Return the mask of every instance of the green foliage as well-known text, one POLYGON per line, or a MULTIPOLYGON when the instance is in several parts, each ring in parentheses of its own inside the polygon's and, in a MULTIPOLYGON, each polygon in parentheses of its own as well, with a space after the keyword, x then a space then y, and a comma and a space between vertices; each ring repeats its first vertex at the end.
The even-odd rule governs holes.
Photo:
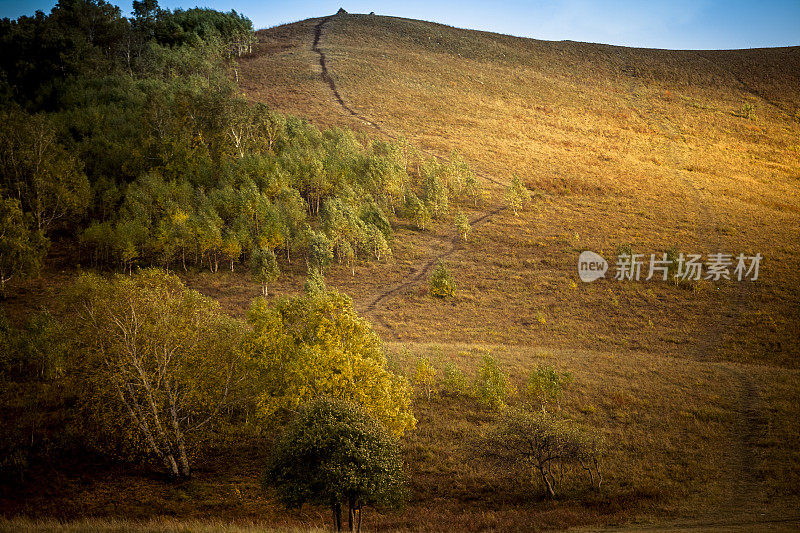
POLYGON ((746 102, 742 104, 739 114, 742 118, 750 119, 754 110, 754 106, 751 102, 746 102))
POLYGON ((63 225, 69 218, 83 214, 88 206, 90 192, 89 183, 80 163, 56 140, 56 132, 51 119, 45 115, 29 115, 19 112, 2 112, 0 116, 0 189, 4 190, 6 195, 16 197, 25 213, 31 213, 36 230, 46 233, 57 224, 63 225))
POLYGON ((436 390, 437 373, 436 369, 427 358, 421 357, 416 360, 414 369, 413 382, 417 390, 426 396, 427 399, 430 399, 432 394, 435 394, 436 390))
POLYGON ((47 312, 45 311, 33 315, 21 329, 13 328, 7 320, 4 313, 0 313, 0 378, 11 381, 51 381, 63 375, 67 358, 67 348, 60 323, 47 312))
POLYGON ((278 439, 264 475, 264 485, 275 489, 278 497, 287 507, 294 508, 309 503, 329 506, 333 513, 334 529, 341 530, 341 505, 343 501, 349 510, 350 529, 354 532, 360 525, 360 513, 364 505, 397 504, 403 499, 405 482, 399 444, 395 438, 371 415, 349 402, 322 397, 304 406, 278 439))
POLYGON ((508 398, 515 393, 515 389, 511 383, 508 375, 500 366, 496 359, 489 354, 485 354, 482 358, 481 365, 478 367, 472 389, 473 394, 478 401, 486 407, 491 409, 500 410, 506 407, 508 398))
POLYGON ((270 248, 259 248, 253 251, 251 259, 251 271, 253 276, 256 281, 262 284, 262 295, 268 296, 268 284, 272 283, 277 280, 280 272, 275 254, 270 248))
POLYGON ((513 210, 515 215, 529 203, 531 199, 531 194, 521 179, 518 175, 514 175, 510 184, 506 190, 506 201, 509 206, 513 210))
POLYGON ((479 443, 479 453, 502 468, 514 467, 524 469, 527 475, 538 475, 549 497, 554 499, 564 468, 574 468, 589 473, 590 484, 599 487, 602 482, 599 469, 599 461, 603 454, 603 440, 598 435, 567 420, 558 418, 544 412, 532 412, 510 409, 503 414, 500 421, 479 443))
POLYGON ((222 13, 210 9, 164 10, 153 0, 136 1, 133 20, 123 19, 118 8, 99 0, 59 3, 50 14, 0 22, 0 79, 20 108, 9 106, 0 123, 0 185, 6 197, 16 197, 25 216, 45 235, 53 229, 76 230, 82 250, 94 263, 132 272, 136 265, 217 270, 222 263, 234 271, 239 263, 252 266, 260 249, 269 249, 290 263, 294 254, 305 255, 310 266, 323 272, 331 257, 328 248, 354 272, 357 260, 383 260, 392 255, 392 228, 386 213, 399 211, 421 229, 429 227, 433 216, 445 216, 452 201, 468 197, 466 182, 471 173, 462 159, 443 165, 416 156, 416 175, 409 176, 411 148, 403 141, 361 143, 352 131, 337 128, 321 131, 301 119, 279 115, 262 104, 248 104, 236 84, 226 57, 248 50, 254 39, 251 22, 236 12, 222 13), (45 101, 31 101, 31 94, 41 94, 45 101))
POLYGON ((333 249, 333 245, 330 239, 325 234, 312 231, 310 235, 309 260, 309 269, 317 271, 322 274, 325 268, 334 258, 333 249))
POLYGON ((412 220, 419 231, 424 231, 431 223, 431 216, 430 212, 426 206, 415 193, 409 192, 405 197, 405 202, 404 209, 406 216, 412 220))
POLYGON ((322 273, 315 269, 311 269, 308 273, 308 277, 304 283, 304 292, 308 295, 323 295, 327 293, 327 288, 322 273))
POLYGON ((551 366, 545 365, 538 365, 536 369, 531 371, 528 376, 526 392, 529 400, 537 403, 541 405, 541 409, 545 412, 547 405, 555 402, 560 409, 560 404, 564 391, 573 380, 572 374, 568 372, 560 373, 551 366))
POLYGON ((441 298, 452 297, 454 296, 457 288, 452 275, 443 262, 440 259, 430 278, 430 294, 435 297, 441 298))
POLYGON ((456 214, 454 222, 456 229, 461 237, 465 242, 467 240, 472 228, 471 228, 468 217, 460 210, 456 214))
POLYGON ((351 299, 334 291, 315 290, 294 298, 281 298, 271 307, 262 299, 255 301, 248 317, 253 330, 246 337, 245 352, 258 368, 259 410, 265 419, 280 418, 321 395, 329 396, 358 404, 373 415, 394 434, 401 435, 415 425, 410 402, 411 388, 405 379, 388 371, 386 359, 378 337, 367 322, 355 313, 351 299))
POLYGON ((65 302, 73 311, 67 337, 74 341, 71 375, 78 380, 82 404, 101 433, 102 440, 127 439, 130 444, 158 459, 169 474, 176 477, 190 476, 190 459, 194 443, 232 397, 234 387, 239 381, 241 324, 221 313, 218 304, 194 291, 186 289, 177 277, 158 270, 146 270, 131 277, 118 275, 109 280, 89 273, 79 277, 65 302))
POLYGON ((0 240, 0 296, 5 298, 6 288, 6 283, 16 276, 20 277, 36 273, 39 271, 49 244, 40 231, 34 231, 30 228, 29 219, 21 209, 17 200, 0 196, 0 240))

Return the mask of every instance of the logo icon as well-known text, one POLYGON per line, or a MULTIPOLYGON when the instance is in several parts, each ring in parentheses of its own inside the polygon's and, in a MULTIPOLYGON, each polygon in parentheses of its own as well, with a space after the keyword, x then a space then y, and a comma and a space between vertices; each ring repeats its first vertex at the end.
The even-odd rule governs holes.
POLYGON ((608 262, 600 255, 591 251, 584 251, 579 255, 578 266, 578 271, 581 281, 586 282, 591 282, 605 276, 605 274, 608 269, 608 262))

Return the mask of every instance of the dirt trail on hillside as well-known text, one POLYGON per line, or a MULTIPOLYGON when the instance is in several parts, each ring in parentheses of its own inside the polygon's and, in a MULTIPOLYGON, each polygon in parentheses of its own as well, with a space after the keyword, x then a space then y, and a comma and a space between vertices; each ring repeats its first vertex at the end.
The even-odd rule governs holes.
MULTIPOLYGON (((763 499, 762 486, 758 476, 756 445, 766 426, 762 405, 756 385, 745 369, 732 366, 729 370, 735 395, 737 419, 731 428, 729 454, 723 462, 724 495, 710 507, 697 509, 687 506, 684 510, 684 518, 655 525, 633 526, 620 529, 645 531, 672 530, 738 530, 786 528, 800 526, 800 516, 766 516, 759 505, 763 499)), ((706 253, 722 251, 717 226, 717 217, 711 206, 708 192, 696 185, 686 169, 690 148, 684 144, 685 138, 679 127, 657 116, 641 102, 632 87, 629 100, 631 108, 643 122, 662 132, 666 139, 664 154, 691 198, 697 211, 696 229, 699 243, 717 249, 700 250, 706 253)), ((456 234, 446 241, 444 250, 431 247, 427 258, 415 265, 402 281, 376 294, 363 308, 363 313, 381 325, 386 331, 399 338, 398 331, 382 316, 390 300, 425 280, 437 261, 448 257, 465 247, 456 234)), ((739 286, 735 299, 731 300, 728 309, 708 328, 691 349, 694 357, 706 355, 718 344, 727 330, 735 325, 735 318, 741 314, 747 302, 747 283, 738 282, 739 286)), ((396 141, 399 137, 353 109, 343 99, 330 73, 325 53, 319 47, 325 25, 335 16, 330 16, 320 20, 314 29, 313 51, 318 54, 322 80, 329 86, 335 100, 346 112, 367 124, 389 139, 396 141)), ((483 224, 506 208, 501 207, 474 217, 470 222, 473 227, 483 224)), ((498 187, 508 185, 493 177, 475 172, 479 176, 498 187)), ((421 148, 424 153, 444 162, 448 159, 421 148)))
MULTIPOLYGON (((359 113, 347 104, 342 97, 330 73, 327 63, 327 58, 325 52, 320 49, 319 45, 324 25, 337 15, 332 15, 322 19, 314 26, 314 38, 311 50, 318 54, 322 80, 329 86, 337 103, 347 112, 354 117, 362 121, 372 127, 380 133, 390 139, 395 140, 399 140, 399 136, 388 131, 379 124, 359 113)), ((478 176, 498 186, 507 186, 508 184, 497 179, 492 176, 477 172, 473 172, 478 176)), ((443 162, 449 161, 448 159, 424 148, 418 147, 421 152, 443 162)))
MULTIPOLYGON (((437 254, 433 247, 428 257, 413 267, 402 281, 380 292, 370 300, 361 311, 376 321, 388 332, 399 339, 399 335, 395 328, 385 320, 381 313, 392 298, 416 285, 425 281, 427 276, 439 260, 445 259, 464 247, 456 233, 447 242, 445 249, 437 254)), ((325 53, 319 46, 324 25, 337 15, 331 15, 320 20, 314 27, 314 37, 312 49, 318 56, 322 79, 329 87, 337 103, 348 113, 372 127, 381 134, 392 140, 398 140, 399 136, 389 132, 379 124, 362 115, 346 104, 330 74, 325 53)), ((492 216, 504 211, 507 207, 500 207, 473 217, 470 221, 470 225, 473 229, 489 221, 492 216)), ((508 185, 493 177, 477 172, 473 173, 498 187, 503 187, 508 185)), ((446 158, 422 148, 418 148, 424 153, 442 162, 447 162, 446 158)))

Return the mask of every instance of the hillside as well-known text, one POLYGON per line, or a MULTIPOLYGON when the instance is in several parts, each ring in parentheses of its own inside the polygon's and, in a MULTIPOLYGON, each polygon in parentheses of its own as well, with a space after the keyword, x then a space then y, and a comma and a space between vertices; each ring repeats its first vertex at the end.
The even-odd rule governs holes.
MULTIPOLYGON (((385 237, 388 251, 346 262, 332 243, 324 283, 353 298, 353 307, 378 333, 388 369, 409 381, 416 426, 400 440, 408 478, 408 501, 401 509, 368 509, 364 530, 457 531, 523 531, 612 528, 623 530, 796 530, 800 523, 800 217, 800 47, 725 51, 669 51, 519 38, 394 17, 342 13, 258 31, 251 53, 223 62, 225 83, 205 77, 190 53, 185 77, 172 75, 171 54, 153 80, 95 90, 116 105, 73 109, 60 119, 101 123, 82 153, 131 173, 116 177, 120 189, 103 189, 106 175, 92 181, 93 210, 102 212, 108 228, 119 228, 139 211, 154 212, 148 233, 120 270, 164 264, 183 284, 220 303, 220 313, 238 322, 251 347, 253 324, 244 320, 263 287, 250 273, 251 250, 217 258, 218 245, 199 252, 161 228, 219 212, 217 233, 229 237, 242 219, 259 221, 261 208, 281 221, 290 204, 307 229, 268 245, 280 274, 269 282, 268 304, 303 293, 316 241, 332 228, 326 201, 357 202, 349 218, 385 237), (538 480, 493 466, 476 453, 476 443, 502 416, 475 393, 485 361, 496 361, 509 386, 508 405, 540 411, 528 387, 532 374, 545 369, 568 380, 551 412, 603 438, 602 485, 586 484, 584 471, 571 464, 557 499, 547 498, 538 480), (402 151, 403 200, 426 189, 424 159, 468 162, 486 193, 480 201, 456 200, 424 229, 360 172, 362 161, 390 165, 402 151), (646 281, 649 256, 726 253, 764 256, 757 280, 646 281), (578 257, 583 250, 598 252, 611 264, 605 278, 586 284, 578 276, 578 257), (615 281, 615 257, 624 251, 645 255, 641 281, 615 281), (428 282, 441 259, 458 285, 454 297, 433 298, 428 282), (259 122, 246 158, 228 118, 238 113, 259 122), (511 205, 508 190, 518 176, 532 198, 522 206, 511 205), (455 214, 462 209, 471 227, 468 238, 460 236, 455 214), (430 364, 434 386, 423 384, 419 367, 430 364), (281 130, 275 148, 259 127, 281 130), (248 214, 247 193, 267 200, 248 214), (252 116, 235 100, 241 91, 253 105, 252 116), (175 90, 151 99, 148 86, 175 90), (174 128, 174 138, 157 134, 163 122, 174 128), (146 161, 137 176, 128 161, 146 161)), ((60 530, 65 520, 77 530, 310 530, 329 525, 329 509, 310 505, 287 510, 261 481, 279 425, 263 425, 251 388, 199 437, 190 479, 169 480, 141 456, 84 450, 81 436, 98 428, 73 379, 46 378, 43 371, 29 380, 8 380, 0 390, 0 416, 23 444, 60 458, 62 441, 80 451, 68 461, 28 465, 21 451, 2 464, 19 470, 20 483, 0 486, 0 531, 60 530)), ((1 308, 16 328, 44 307, 57 318, 77 312, 59 299, 79 271, 120 272, 113 252, 98 253, 57 231, 41 276, 14 280, 1 308)))
MULTIPOLYGON (((480 173, 504 184, 517 172, 538 195, 536 206, 518 218, 502 212, 474 231, 474 240, 452 256, 464 278, 465 300, 454 309, 429 309, 418 295, 398 294, 384 315, 403 338, 551 344, 635 350, 796 366, 798 361, 800 200, 796 194, 800 172, 798 107, 800 102, 800 48, 713 52, 644 50, 569 42, 545 42, 456 29, 431 23, 375 16, 348 15, 306 21, 259 32, 257 53, 241 62, 241 83, 248 96, 323 125, 348 124, 370 135, 404 137, 420 148, 442 157, 457 149, 480 173), (702 283, 684 291, 661 283, 618 283, 603 281, 574 288, 577 252, 586 248, 612 256, 623 242, 648 256, 674 247, 684 253, 761 253, 765 257, 758 283, 702 283), (319 56, 312 50, 315 27, 321 27, 319 48, 325 55, 329 74, 349 111, 343 108, 320 77, 319 56), (529 318, 539 311, 548 316, 546 325, 533 324, 529 318), (445 312, 455 329, 442 331, 445 312), (753 107, 750 118, 740 116, 745 103, 753 107)), ((410 256, 397 256, 399 265, 416 266, 410 256)), ((485 211, 502 205, 498 195, 485 211)))

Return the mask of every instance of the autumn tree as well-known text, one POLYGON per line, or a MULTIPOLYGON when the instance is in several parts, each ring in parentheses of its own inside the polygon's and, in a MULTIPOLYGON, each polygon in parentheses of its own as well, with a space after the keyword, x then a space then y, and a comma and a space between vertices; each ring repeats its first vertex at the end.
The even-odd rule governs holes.
POLYGON ((135 441, 160 462, 171 477, 186 478, 191 474, 190 451, 193 442, 226 405, 238 380, 240 325, 223 314, 216 303, 194 291, 186 289, 177 277, 158 270, 146 270, 131 277, 118 275, 109 280, 89 273, 79 276, 67 300, 71 310, 70 337, 75 340, 74 373, 80 377, 85 404, 93 408, 100 419, 107 415, 105 431, 112 431, 118 421, 114 413, 123 411, 125 419, 124 427, 135 441))
POLYGON ((399 502, 404 493, 404 480, 400 450, 397 440, 368 412, 351 403, 326 397, 321 397, 304 406, 278 439, 265 472, 264 485, 275 488, 279 499, 290 508, 299 507, 306 503, 314 503, 331 508, 335 531, 342 531, 342 502, 348 510, 348 525, 351 532, 359 532, 364 505, 389 504, 399 502))
POLYGON ((271 306, 263 299, 255 300, 248 317, 252 328, 244 343, 245 354, 259 369, 259 406, 262 416, 267 419, 279 418, 297 410, 302 405, 323 395, 356 403, 372 414, 394 434, 401 435, 415 425, 410 398, 411 389, 407 381, 386 368, 387 363, 379 338, 367 321, 357 316, 350 298, 335 291, 326 289, 317 271, 318 281, 308 286, 307 294, 291 298, 280 298, 271 306))

